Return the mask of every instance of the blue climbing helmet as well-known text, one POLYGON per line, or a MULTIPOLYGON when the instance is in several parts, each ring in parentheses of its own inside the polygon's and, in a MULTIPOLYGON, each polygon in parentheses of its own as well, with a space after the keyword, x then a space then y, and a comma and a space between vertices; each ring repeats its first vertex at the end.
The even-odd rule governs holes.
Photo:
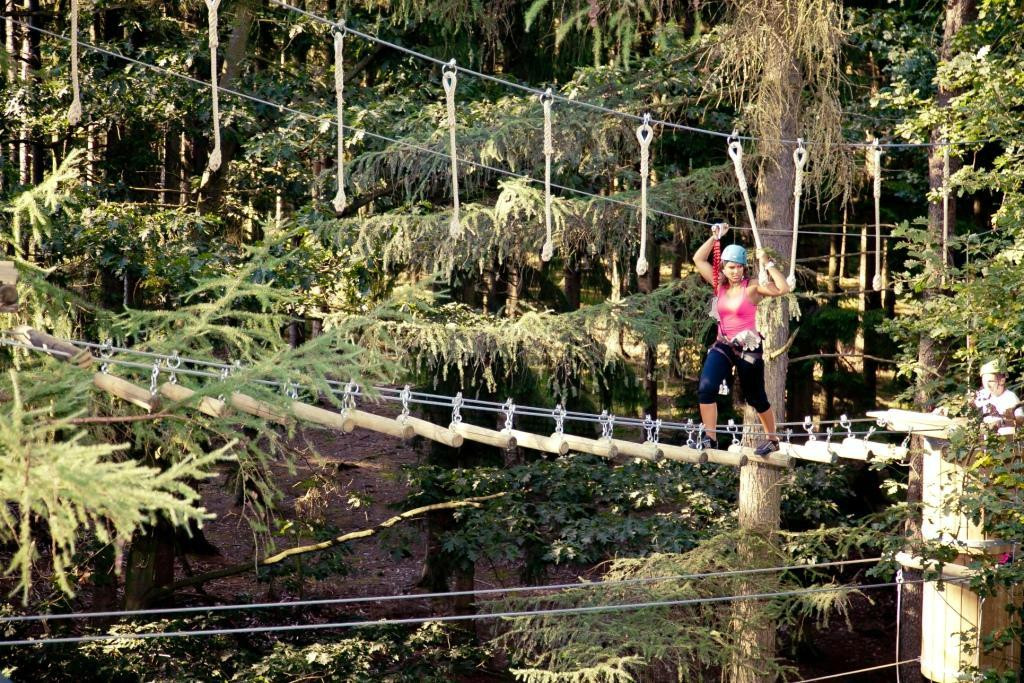
POLYGON ((721 260, 740 264, 746 266, 747 264, 747 253, 745 248, 737 244, 730 244, 723 249, 721 253, 721 260))

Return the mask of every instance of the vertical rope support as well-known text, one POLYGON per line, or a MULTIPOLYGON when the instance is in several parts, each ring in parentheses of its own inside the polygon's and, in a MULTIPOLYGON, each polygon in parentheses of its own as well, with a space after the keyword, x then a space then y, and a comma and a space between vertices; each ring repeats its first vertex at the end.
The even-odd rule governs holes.
POLYGON ((549 261, 553 255, 552 222, 551 168, 552 157, 554 152, 551 113, 551 108, 553 101, 552 89, 548 88, 545 92, 540 95, 544 118, 543 127, 543 151, 545 159, 545 177, 544 181, 545 203, 545 218, 546 240, 542 248, 541 257, 544 262, 549 261))
POLYGON ((68 112, 68 124, 75 127, 82 119, 82 108, 80 94, 79 71, 78 36, 79 0, 71 0, 71 80, 73 96, 73 100, 68 112))
POLYGON ((456 61, 454 58, 443 67, 442 81, 446 96, 446 107, 449 132, 449 142, 451 162, 451 174, 453 201, 453 214, 449 226, 449 233, 451 238, 456 239, 460 237, 463 232, 460 219, 459 189, 456 144, 455 91, 457 80, 457 70, 456 61))
MULTIPOLYGON (((732 160, 739 187, 744 200, 755 243, 755 248, 759 251, 763 250, 752 205, 749 194, 748 186, 743 167, 743 154, 742 145, 739 139, 738 131, 734 130, 727 140, 729 156, 732 160)), ((760 263, 759 280, 760 284, 766 284, 768 280, 767 270, 760 263)))
POLYGON ((875 273, 872 280, 872 288, 878 292, 882 287, 881 264, 881 256, 882 250, 880 212, 882 168, 881 164, 882 150, 876 137, 870 146, 871 158, 871 167, 873 174, 873 185, 875 228, 875 273))
POLYGON ((217 171, 220 167, 222 159, 221 154, 220 123, 218 77, 218 66, 217 53, 219 45, 218 32, 218 8, 221 0, 204 0, 208 10, 208 39, 210 50, 211 73, 212 109, 212 120, 214 140, 214 148, 209 157, 208 166, 208 171, 217 171))
POLYGON ((334 29, 335 86, 337 113, 337 191, 332 203, 336 212, 341 213, 347 205, 347 200, 344 188, 344 138, 343 105, 344 69, 343 58, 344 38, 346 29, 344 22, 340 22, 334 29))
POLYGON ((798 138, 796 148, 793 153, 793 158, 795 167, 794 196, 793 230, 789 270, 787 282, 791 290, 795 289, 796 280, 795 276, 797 248, 800 212, 804 170, 807 160, 807 154, 802 138, 798 138))
POLYGON ((653 138, 653 130, 650 124, 650 113, 645 113, 641 124, 636 130, 636 135, 641 151, 640 169, 641 183, 641 221, 639 254, 636 266, 636 272, 638 276, 644 276, 648 270, 648 262, 646 257, 647 237, 647 193, 649 170, 650 144, 653 138))
POLYGON ((942 190, 943 212, 942 251, 943 277, 945 279, 947 269, 949 265, 949 181, 950 169, 949 146, 947 140, 943 140, 943 179, 942 190))

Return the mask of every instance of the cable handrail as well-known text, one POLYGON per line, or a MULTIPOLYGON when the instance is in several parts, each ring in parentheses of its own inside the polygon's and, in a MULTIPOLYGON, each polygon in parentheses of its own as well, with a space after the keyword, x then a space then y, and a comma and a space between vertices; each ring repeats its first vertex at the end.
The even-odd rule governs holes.
POLYGON ((361 597, 331 598, 276 602, 133 610, 1 616, 0 623, 148 616, 164 614, 185 614, 256 609, 287 608, 340 605, 367 602, 380 602, 446 598, 487 595, 499 595, 553 590, 594 589, 611 586, 640 585, 651 583, 749 575, 800 570, 809 570, 881 562, 882 557, 769 567, 671 575, 656 577, 641 577, 630 579, 591 581, 567 583, 411 594, 401 594, 361 597))
MULTIPOLYGON (((160 372, 180 374, 222 381, 224 371, 230 373, 245 370, 245 366, 189 358, 175 354, 163 354, 124 347, 79 340, 68 340, 72 345, 104 352, 130 354, 156 359, 159 363, 147 364, 111 357, 102 357, 103 361, 129 368, 150 372, 155 368, 160 372), (178 362, 217 368, 220 372, 203 371, 165 365, 178 362)), ((690 432, 697 430, 700 425, 692 422, 656 421, 641 418, 571 411, 515 405, 513 415, 553 419, 560 417, 575 421, 602 424, 612 417, 615 425, 643 429, 672 430, 690 432)), ((495 413, 508 413, 508 406, 504 403, 477 399, 411 391, 403 398, 404 389, 376 385, 372 391, 384 400, 454 408, 456 398, 460 400, 459 408, 495 413)), ((736 435, 771 436, 788 439, 802 434, 779 431, 770 434, 755 427, 735 425, 736 435)), ((335 380, 325 380, 335 395, 365 396, 361 387, 335 380)), ((817 419, 816 426, 837 425, 844 427, 855 423, 878 422, 875 417, 829 420, 817 419)), ((66 355, 51 349, 36 347, 9 339, 0 339, 0 344, 58 355, 66 355)), ((285 390, 295 388, 294 383, 254 378, 253 383, 285 390)), ((834 434, 838 437, 872 435, 876 430, 857 431, 851 428, 834 434)), ((777 422, 778 427, 806 427, 805 421, 777 422)), ((729 428, 719 425, 719 431, 730 433, 729 428)), ((899 430, 888 430, 893 433, 904 433, 899 430)))
MULTIPOLYGON (((547 94, 546 90, 526 85, 474 70, 412 49, 350 27, 343 21, 336 21, 279 0, 268 0, 272 4, 307 17, 315 21, 381 46, 390 48, 436 65, 449 67, 470 76, 496 83, 508 88, 515 89, 537 96, 547 94)), ((671 129, 751 142, 760 140, 792 145, 804 144, 805 146, 822 145, 869 149, 875 144, 869 141, 863 142, 846 141, 835 143, 826 143, 819 141, 781 138, 777 139, 738 134, 734 131, 727 132, 708 129, 655 118, 646 119, 644 115, 631 113, 558 94, 551 91, 554 100, 589 110, 638 122, 647 120, 649 124, 671 129)), ((992 143, 996 139, 968 141, 912 142, 901 143, 893 142, 879 143, 878 147, 892 149, 946 147, 992 143)))
MULTIPOLYGON (((291 624, 177 631, 119 633, 31 639, 0 640, 0 647, 7 646, 85 643, 119 640, 139 640, 159 638, 274 633, 349 628, 359 628, 432 623, 473 621, 488 619, 510 619, 527 617, 601 613, 661 607, 678 607, 772 599, 848 591, 864 591, 896 587, 896 582, 868 584, 840 584, 822 587, 736 595, 596 605, 591 606, 510 611, 457 615, 435 615, 431 616, 321 623, 317 624, 291 624)), ((956 583, 968 582, 966 578, 924 578, 904 581, 904 584, 935 582, 956 583)))

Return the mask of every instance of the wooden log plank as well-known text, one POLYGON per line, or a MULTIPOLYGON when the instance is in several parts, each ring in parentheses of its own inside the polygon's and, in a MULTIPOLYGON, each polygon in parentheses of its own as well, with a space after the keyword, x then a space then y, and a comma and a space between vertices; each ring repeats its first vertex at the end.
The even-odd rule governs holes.
POLYGON ((467 439, 475 442, 498 447, 504 449, 510 449, 516 447, 517 443, 515 437, 510 434, 503 433, 496 430, 481 427, 463 422, 452 423, 449 428, 467 439))
POLYGON ((301 402, 293 400, 290 405, 293 414, 299 419, 314 423, 347 433, 352 432, 356 423, 345 413, 339 413, 301 402))
POLYGON ((531 449, 563 456, 567 454, 569 450, 569 443, 558 435, 546 436, 539 435, 532 433, 513 429, 511 430, 502 430, 502 433, 509 434, 514 437, 518 446, 531 449))
MULTIPOLYGON (((161 395, 177 403, 183 403, 188 401, 193 397, 196 392, 179 384, 164 383, 159 386, 158 390, 161 395)), ((219 418, 224 417, 227 412, 227 408, 224 401, 208 396, 203 396, 195 407, 202 413, 212 417, 219 418)))
POLYGON ((411 439, 415 434, 415 430, 410 424, 403 424, 394 419, 377 415, 353 408, 345 410, 346 417, 352 421, 355 426, 373 431, 390 435, 402 439, 411 439))
POLYGON ((677 462, 683 462, 695 464, 704 464, 709 461, 709 457, 707 453, 690 447, 664 444, 659 444, 660 449, 666 459, 677 462))
POLYGON ((591 454, 606 458, 612 459, 618 456, 618 450, 616 446, 608 440, 601 440, 593 439, 567 434, 561 434, 561 438, 568 444, 569 450, 591 454))
POLYGON ((457 448, 461 447, 464 442, 464 437, 448 428, 442 427, 433 423, 410 415, 397 417, 398 421, 408 425, 412 427, 416 435, 441 443, 450 447, 457 448))
POLYGON ((93 383, 97 388, 142 408, 149 412, 155 412, 159 406, 159 398, 153 395, 146 389, 133 384, 119 377, 104 373, 98 372, 93 375, 93 383))
POLYGON ((11 337, 20 342, 38 348, 57 352, 48 354, 83 369, 88 369, 92 365, 94 358, 88 350, 80 348, 70 343, 34 329, 26 325, 22 325, 11 330, 11 337))

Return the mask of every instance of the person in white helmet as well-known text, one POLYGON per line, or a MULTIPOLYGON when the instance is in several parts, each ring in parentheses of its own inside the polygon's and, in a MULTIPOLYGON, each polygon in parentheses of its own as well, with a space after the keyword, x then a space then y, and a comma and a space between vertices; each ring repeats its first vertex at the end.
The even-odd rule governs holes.
POLYGON ((1015 393, 1006 388, 1006 377, 1004 366, 998 360, 991 360, 982 365, 980 372, 982 387, 976 392, 974 404, 982 412, 982 421, 992 429, 1012 428, 1024 423, 1024 409, 1015 393))
POLYGON ((790 291, 784 274, 761 253, 757 253, 771 280, 763 286, 749 276, 746 251, 741 245, 731 244, 721 251, 720 273, 715 272, 715 266, 709 260, 716 243, 728 229, 728 225, 718 224, 712 228, 714 234, 694 253, 693 261, 702 278, 712 286, 716 286, 713 315, 718 320, 718 335, 705 360, 698 385, 698 398, 701 417, 706 436, 700 446, 704 448, 717 448, 717 397, 719 386, 734 368, 739 379, 744 399, 758 414, 767 438, 754 450, 757 455, 766 455, 779 449, 775 418, 765 391, 762 339, 756 328, 756 307, 763 298, 784 295, 790 291))

